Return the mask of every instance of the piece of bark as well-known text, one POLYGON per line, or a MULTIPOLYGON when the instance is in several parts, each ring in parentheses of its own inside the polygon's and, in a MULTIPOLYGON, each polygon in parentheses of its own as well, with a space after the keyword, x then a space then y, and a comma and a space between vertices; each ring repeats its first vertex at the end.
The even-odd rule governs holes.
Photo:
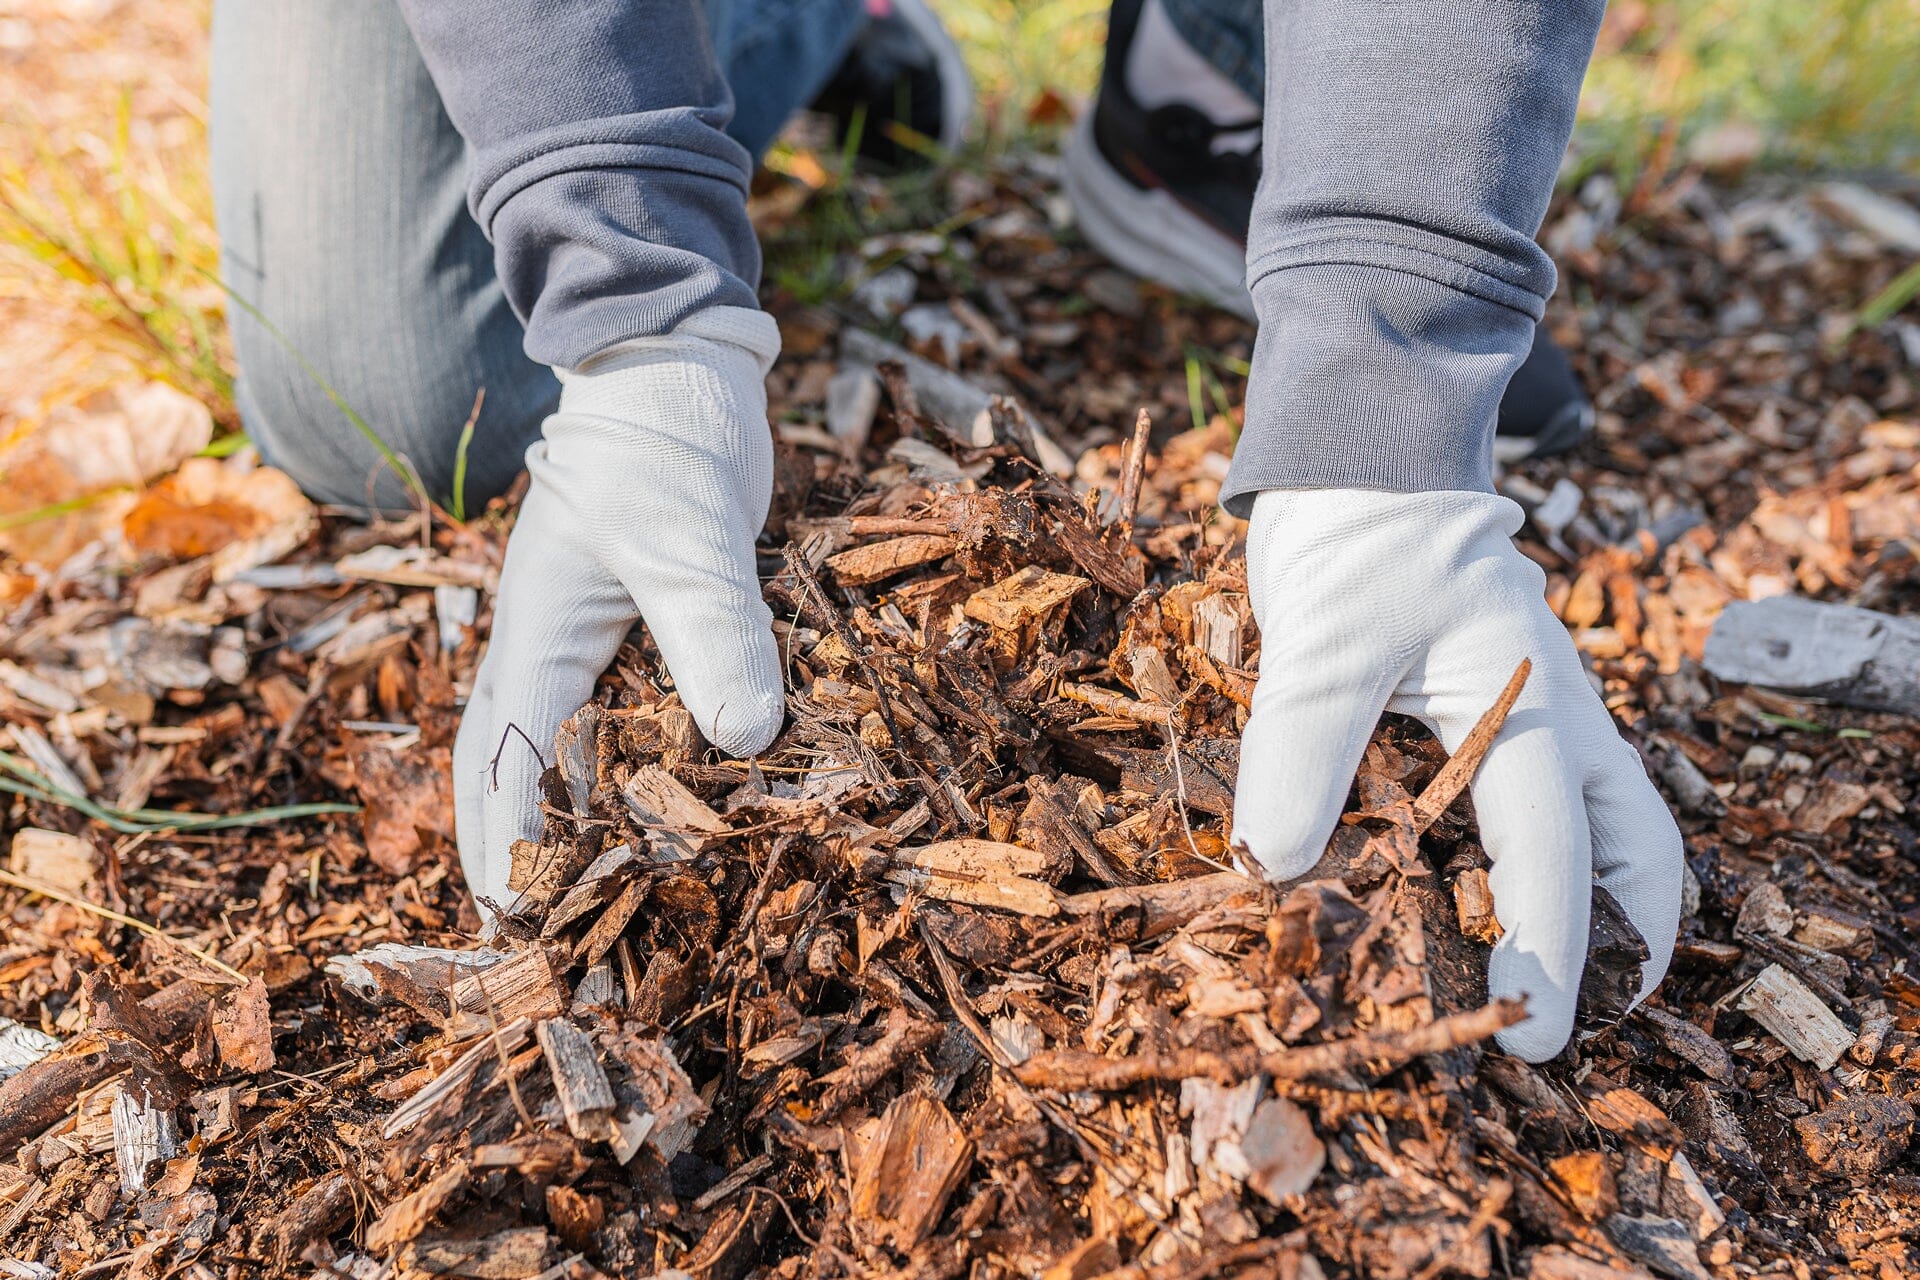
POLYGON ((1453 892, 1460 933, 1474 941, 1490 945, 1498 941, 1503 931, 1496 916, 1488 873, 1484 868, 1470 867, 1459 874, 1454 881, 1453 892))
MULTIPOLYGON (((693 1143, 709 1110, 666 1041, 628 1036, 608 1046, 627 1068, 627 1085, 641 1103, 640 1111, 624 1122, 630 1138, 631 1130, 644 1120, 645 1130, 641 1136, 658 1150, 663 1159, 670 1161, 693 1143)), ((616 1124, 623 1124, 620 1114, 615 1115, 616 1124)))
POLYGON ((931 1232, 973 1160, 974 1146, 942 1102, 917 1091, 896 1096, 882 1117, 879 1130, 867 1144, 854 1177, 851 1208, 856 1229, 871 1240, 908 1252, 931 1232))
POLYGON ((417 1238, 431 1222, 468 1184, 472 1176, 472 1168, 467 1160, 457 1159, 438 1171, 425 1183, 414 1191, 388 1205, 367 1229, 363 1243, 370 1252, 383 1255, 417 1238))
POLYGON ((1060 1256, 1041 1273, 1040 1280, 1093 1280, 1119 1268, 1121 1262, 1117 1243, 1111 1234, 1102 1233, 1081 1242, 1060 1256))
POLYGON ((477 1239, 465 1238, 414 1242, 402 1255, 403 1267, 412 1271, 477 1280, 533 1280, 546 1270, 550 1255, 550 1238, 542 1228, 514 1228, 477 1239))
POLYGON ((1903 1157, 1912 1141, 1915 1118, 1914 1107, 1902 1099, 1880 1094, 1858 1094, 1841 1097, 1818 1112, 1793 1121, 1808 1159, 1824 1173, 1857 1181, 1878 1175, 1903 1157))
POLYGON ((1612 1169, 1605 1154, 1597 1151, 1581 1151, 1558 1157, 1547 1163, 1555 1188, 1576 1214, 1590 1222, 1601 1221, 1619 1210, 1619 1196, 1612 1169))
POLYGON ((91 900, 95 892, 96 881, 94 869, 95 851, 91 843, 79 837, 56 831, 27 827, 15 832, 11 843, 8 869, 14 874, 91 900))
POLYGON ((567 890, 558 903, 550 909, 541 931, 542 938, 555 938, 570 925, 597 907, 611 901, 631 880, 639 857, 629 845, 622 844, 604 852, 594 859, 567 890))
POLYGON ((1664 1010, 1650 1006, 1642 1006, 1638 1013, 1648 1024, 1664 1047, 1716 1083, 1731 1085, 1735 1080, 1735 1065, 1731 1054, 1725 1047, 1699 1027, 1664 1010))
POLYGON ((1275 1206, 1283 1206, 1288 1197, 1305 1194, 1326 1164, 1326 1146, 1315 1133, 1307 1113, 1293 1101, 1278 1097, 1267 1097, 1257 1105, 1238 1143, 1247 1168, 1245 1183, 1275 1206))
POLYGON ((1646 741, 1644 752, 1656 776, 1681 809, 1689 813, 1712 817, 1725 816, 1727 807, 1710 780, 1681 748, 1665 738, 1655 735, 1646 741))
POLYGON ((636 880, 628 883, 606 908, 595 923, 574 946, 573 957, 576 961, 590 966, 599 962, 613 947, 648 894, 648 881, 636 880))
POLYGON ((1119 789, 1145 796, 1180 795, 1191 809, 1218 817, 1231 815, 1233 802, 1232 779, 1237 772, 1237 754, 1228 759, 1201 759, 1191 750, 1179 751, 1179 771, 1175 771, 1167 751, 1094 744, 1077 737, 1073 743, 1095 758, 1119 769, 1119 789))
POLYGON ((730 828, 724 819, 663 768, 649 764, 637 769, 622 791, 622 799, 642 827, 682 856, 690 856, 706 849, 714 837, 725 835, 730 828))
POLYGON ((59 1038, 4 1017, 0 1017, 0 1082, 43 1059, 61 1047, 62 1042, 59 1038))
POLYGON ((481 1066, 489 1061, 498 1062, 501 1054, 511 1054, 521 1047, 532 1034, 531 1019, 521 1018, 483 1036, 465 1050, 448 1067, 395 1110, 381 1130, 383 1138, 390 1140, 409 1130, 423 1119, 440 1100, 472 1079, 481 1066))
POLYGON ((1166 726, 1173 722, 1173 707, 1162 702, 1141 702, 1091 685, 1063 681, 1058 688, 1061 696, 1084 704, 1105 715, 1116 717, 1140 724, 1166 726))
POLYGON ((1143 942, 1189 923, 1194 918, 1241 895, 1260 896, 1268 892, 1263 885, 1237 872, 1221 872, 1170 882, 1096 890, 1060 898, 1060 906, 1067 915, 1103 922, 1135 922, 1128 935, 1143 942))
POLYGON ((920 565, 943 559, 954 553, 958 545, 955 539, 943 534, 920 533, 907 535, 851 548, 828 557, 824 563, 843 586, 864 586, 879 582, 920 565))
POLYGON ((1583 972, 1578 1004, 1578 1016, 1588 1024, 1615 1024, 1624 1017, 1641 991, 1643 966, 1650 958, 1650 949, 1610 891, 1596 883, 1592 891, 1587 964, 1583 972))
POLYGON ((1920 667, 1920 620, 1898 617, 1870 610, 1790 596, 1778 596, 1755 602, 1729 602, 1715 622, 1704 646, 1704 666, 1717 678, 1866 709, 1920 715, 1920 684, 1912 676, 1920 667))
POLYGON ((1215 592, 1195 603, 1192 609, 1194 643, 1211 659, 1225 668, 1236 669, 1241 667, 1243 660, 1243 636, 1250 611, 1244 596, 1223 592, 1215 592))
POLYGON ((489 967, 509 958, 507 952, 488 949, 459 950, 394 943, 382 943, 361 951, 329 957, 324 966, 325 972, 362 999, 378 1004, 401 998, 403 1003, 414 1004, 394 993, 394 975, 413 989, 437 994, 444 1013, 448 1003, 447 993, 461 974, 489 967))
POLYGON ((1822 905, 1808 905, 1801 908, 1791 935, 1794 941, 1821 951, 1863 959, 1870 957, 1874 949, 1874 929, 1869 920, 1822 905))
POLYGON ((271 1008, 265 981, 255 977, 245 985, 227 990, 214 1002, 210 1023, 222 1066, 228 1070, 249 1074, 260 1074, 272 1070, 275 1060, 272 1038, 271 1008))
POLYGON ((547 1062, 570 1134, 583 1141, 608 1141, 615 1135, 612 1117, 617 1103, 590 1036, 563 1018, 551 1018, 538 1023, 534 1032, 547 1062))
POLYGON ((564 1185, 549 1185, 544 1192, 548 1218, 562 1242, 570 1248, 584 1250, 593 1247, 595 1234, 606 1224, 606 1209, 604 1200, 596 1194, 584 1193, 564 1185))
POLYGON ((1534 1252, 1528 1260, 1525 1274, 1529 1280, 1652 1280, 1652 1274, 1637 1266, 1615 1265, 1593 1260, 1571 1252, 1563 1246, 1553 1245, 1534 1252))
POLYGON ((1760 880, 1749 888, 1742 899, 1734 922, 1735 934, 1747 937, 1787 937, 1794 926, 1795 916, 1780 886, 1771 880, 1760 880))
POLYGON ((518 1020, 552 1018, 566 1011, 569 994, 544 946, 532 944, 505 961, 464 975, 454 982, 451 995, 455 1011, 449 1030, 457 1038, 473 1035, 486 1028, 518 1020))
POLYGON ((1737 1005, 1799 1058, 1823 1070, 1830 1070, 1856 1039, 1836 1014, 1798 978, 1779 964, 1771 964, 1756 977, 1737 1005))
POLYGON ((896 867, 886 873, 886 880, 938 900, 1003 910, 1030 917, 1047 918, 1057 915, 1060 909, 1052 888, 1044 882, 1017 876, 964 877, 943 871, 929 871, 908 867, 896 867))
POLYGON ((1693 1235, 1685 1224, 1667 1217, 1616 1215, 1605 1222, 1605 1230, 1614 1243, 1631 1257, 1671 1280, 1714 1280, 1701 1262, 1693 1235))
MULTIPOLYGON (((102 1084, 125 1065, 97 1035, 84 1035, 0 1083, 0 1151, 10 1151, 59 1120, 81 1092, 102 1084)), ((204 1022, 212 994, 197 982, 183 979, 136 1004, 155 1046, 163 1048, 186 1036, 204 1022)))
MULTIPOLYGON (((867 331, 849 327, 841 332, 840 347, 844 365, 871 370, 884 363, 898 364, 919 403, 938 429, 956 443, 969 448, 986 448, 994 442, 993 413, 995 398, 1007 401, 963 377, 867 331)), ((1054 442, 1035 416, 1016 400, 1011 402, 1020 421, 1022 432, 1031 442, 1033 459, 1053 475, 1064 477, 1073 474, 1073 460, 1054 442)))
POLYGON ((1037 1053, 1016 1068, 1013 1075, 1029 1087, 1054 1089, 1062 1092, 1122 1090, 1148 1081, 1175 1081, 1198 1077, 1224 1084, 1237 1083, 1260 1071, 1284 1080, 1302 1080, 1368 1068, 1369 1073, 1382 1072, 1418 1057, 1486 1039, 1525 1017, 1523 1002, 1502 1000, 1471 1012, 1443 1017, 1411 1030, 1369 1034, 1321 1044, 1271 1052, 1180 1050, 1115 1057, 1075 1050, 1051 1050, 1037 1053))
POLYGON ((1472 780, 1530 675, 1531 659, 1523 658, 1492 705, 1477 721, 1461 744, 1414 802, 1414 826, 1422 834, 1447 810, 1472 780))
POLYGON ((146 1189, 148 1174, 153 1165, 172 1159, 179 1149, 177 1124, 172 1109, 158 1102, 147 1088, 141 1085, 131 1085, 118 1091, 112 1103, 113 1149, 123 1195, 136 1197, 146 1189))
POLYGON ((1589 1076, 1585 1083, 1588 1117, 1599 1127, 1618 1136, 1664 1164, 1681 1146, 1681 1135, 1666 1114, 1637 1090, 1614 1083, 1596 1073, 1589 1076))
POLYGON ((1079 594, 1093 585, 1087 578, 1055 573, 1038 566, 1029 566, 971 594, 963 605, 964 616, 999 629, 1017 631, 1051 620, 1079 594))
POLYGON ((351 1219, 355 1206, 354 1183, 345 1172, 337 1171, 319 1177, 269 1222, 263 1233, 263 1240, 275 1261, 283 1267, 290 1266, 311 1243, 331 1237, 351 1219))
POLYGON ((1660 1194, 1660 1210, 1686 1223, 1692 1231, 1696 1240, 1705 1240, 1725 1224, 1726 1215, 1698 1173, 1685 1151, 1678 1151, 1668 1163, 1660 1194))

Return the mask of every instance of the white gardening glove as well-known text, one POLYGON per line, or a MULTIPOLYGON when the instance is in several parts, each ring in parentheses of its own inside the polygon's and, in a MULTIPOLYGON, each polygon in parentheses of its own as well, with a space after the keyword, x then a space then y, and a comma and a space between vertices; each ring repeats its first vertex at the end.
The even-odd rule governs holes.
POLYGON ((537 779, 559 724, 583 704, 636 621, 644 618, 685 704, 709 742, 734 755, 752 755, 769 747, 785 714, 781 667, 756 572, 754 543, 767 515, 772 489, 772 450, 763 380, 780 348, 776 322, 760 311, 720 306, 698 313, 665 336, 631 341, 595 357, 577 371, 561 373, 561 403, 526 456, 532 484, 508 544, 489 643, 460 727, 454 759, 458 841, 470 891, 509 909, 514 896, 507 887, 512 842, 541 832, 537 779))
POLYGON ((1488 980, 1493 997, 1528 997, 1530 1017, 1497 1037, 1504 1050, 1534 1062, 1556 1055, 1570 1037, 1587 947, 1593 880, 1612 892, 1650 948, 1641 997, 1665 975, 1678 929, 1683 845, 1673 818, 1597 695, 1567 632, 1544 602, 1544 573, 1510 543, 1524 517, 1518 505, 1494 494, 1462 491, 1409 493, 1350 490, 1267 490, 1255 501, 1246 551, 1251 602, 1262 636, 1259 680, 1242 748, 1232 835, 1268 876, 1282 880, 1310 870, 1327 845, 1365 747, 1383 708, 1417 717, 1453 752, 1526 657, 1533 670, 1471 787, 1503 936, 1490 957, 1488 980))

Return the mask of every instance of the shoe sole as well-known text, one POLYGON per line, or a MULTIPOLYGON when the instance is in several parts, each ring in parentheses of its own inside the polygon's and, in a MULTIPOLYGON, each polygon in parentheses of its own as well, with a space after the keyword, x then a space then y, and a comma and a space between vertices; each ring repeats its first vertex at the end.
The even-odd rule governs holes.
POLYGON ((1567 453, 1582 443, 1594 432, 1595 412, 1592 405, 1583 402, 1566 405, 1542 430, 1531 436, 1495 435, 1492 455, 1497 463, 1507 464, 1567 453))
POLYGON ((1092 110, 1084 112, 1069 135, 1063 158, 1064 185, 1078 225, 1091 246, 1125 270, 1254 321, 1253 305, 1244 284, 1245 248, 1200 218, 1165 190, 1140 188, 1126 179, 1101 152, 1093 136, 1092 110))
MULTIPOLYGON (((1245 249, 1184 206, 1166 190, 1138 188, 1118 172, 1100 150, 1092 134, 1092 111, 1084 112, 1068 137, 1063 159, 1064 183, 1079 229, 1093 247, 1124 270, 1253 321, 1257 320, 1244 280, 1245 249)), ((1493 450, 1495 461, 1505 464, 1564 453, 1578 446, 1593 432, 1594 412, 1590 404, 1570 404, 1540 431, 1530 436, 1496 435, 1493 450)))
POLYGON ((961 50, 939 18, 923 0, 892 0, 893 11, 908 25, 933 54, 942 95, 941 134, 936 140, 946 152, 957 150, 965 138, 971 122, 974 105, 973 84, 961 50))

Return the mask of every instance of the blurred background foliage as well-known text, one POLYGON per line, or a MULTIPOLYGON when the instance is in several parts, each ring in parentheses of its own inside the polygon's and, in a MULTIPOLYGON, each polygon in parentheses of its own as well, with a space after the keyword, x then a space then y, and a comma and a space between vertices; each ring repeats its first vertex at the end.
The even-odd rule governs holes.
MULTIPOLYGON (((202 398, 229 427, 234 420, 205 170, 204 56, 209 0, 139 6, 131 0, 4 0, 0 5, 0 318, 11 338, 0 354, 0 444, 29 427, 46 406, 126 375, 159 378, 202 398)), ((1920 0, 1615 0, 1587 86, 1569 177, 1605 169, 1625 186, 1698 165, 1723 174, 1778 168, 1920 170, 1920 0)), ((978 165, 1009 146, 1050 145, 1096 82, 1103 52, 1106 0, 934 0, 969 51, 981 93, 982 138, 959 163, 978 165)), ((848 236, 922 220, 929 226, 965 212, 937 207, 945 187, 922 178, 848 185, 839 155, 795 153, 790 145, 772 159, 789 174, 805 170, 818 193, 799 241, 811 254, 832 255, 848 236)), ((827 258, 788 254, 769 261, 804 294, 830 295, 833 272, 827 258)))

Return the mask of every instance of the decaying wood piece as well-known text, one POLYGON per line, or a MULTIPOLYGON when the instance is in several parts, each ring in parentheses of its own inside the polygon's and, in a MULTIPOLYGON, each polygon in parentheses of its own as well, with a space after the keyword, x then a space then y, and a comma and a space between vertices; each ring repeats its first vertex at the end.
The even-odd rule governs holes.
POLYGON ((656 765, 646 765, 636 770, 622 791, 622 798, 639 823, 682 856, 689 856, 705 850, 713 838, 725 834, 729 829, 726 821, 664 769, 656 765))
POLYGON ((1067 915, 1102 920, 1138 919, 1138 938, 1143 942, 1185 925, 1197 916, 1240 895, 1263 896, 1269 892, 1262 884, 1237 872, 1222 872, 1169 882, 1095 890, 1062 898, 1059 905, 1067 915))
POLYGON ((437 1171, 419 1188, 388 1205, 368 1228, 364 1238, 365 1247, 373 1253, 384 1254, 418 1237, 438 1214, 469 1184, 473 1171, 468 1161, 457 1158, 437 1171))
POLYGON ((393 943, 383 943, 359 951, 328 957, 324 971, 361 998, 376 1004, 402 998, 396 994, 397 980, 411 993, 414 989, 438 994, 444 1003, 459 975, 492 966, 508 958, 508 952, 488 949, 458 950, 393 943))
MULTIPOLYGON (((0 1082, 0 1151, 12 1150, 59 1120, 82 1092, 102 1084, 126 1064, 99 1034, 89 1033, 74 1038, 61 1048, 0 1082)), ((132 1005, 140 1020, 140 1032, 151 1049, 172 1045, 202 1026, 208 1014, 214 993, 199 983, 185 978, 132 1005)))
POLYGON ((6 1018, 0 1018, 0 1081, 3 1081, 51 1054, 61 1046, 61 1040, 57 1037, 6 1018))
POLYGON ((319 1177, 270 1221, 263 1230, 261 1241, 269 1255, 281 1266, 290 1266, 311 1242, 329 1237, 342 1227, 352 1215, 355 1205, 353 1180, 344 1172, 338 1171, 319 1177))
POLYGON ((133 1085, 117 1091, 112 1106, 113 1149, 123 1194, 129 1197, 137 1196, 146 1189, 149 1173, 153 1166, 171 1160, 179 1149, 178 1127, 172 1108, 161 1104, 144 1085, 133 1085))
POLYGON ((953 538, 944 534, 914 533, 875 543, 866 544, 829 556, 825 562, 837 581, 846 586, 864 586, 879 582, 918 566, 943 559, 954 552, 958 544, 953 538))
POLYGON ((1490 945, 1498 941, 1503 931, 1496 916, 1488 873, 1484 868, 1473 867, 1461 872, 1454 882, 1453 891, 1460 932, 1472 940, 1490 945))
POLYGON ((1913 676, 1920 667, 1920 622, 1851 606, 1818 602, 1795 596, 1777 596, 1756 602, 1733 601, 1722 611, 1706 641, 1703 664, 1717 678, 1868 709, 1920 715, 1920 684, 1913 676))
POLYGON ((1907 1100, 1879 1094, 1856 1094, 1840 1097, 1817 1113, 1799 1118, 1793 1124, 1809 1160, 1828 1175, 1857 1179, 1871 1178, 1889 1168, 1906 1154, 1914 1133, 1915 1109, 1907 1100))
MULTIPOLYGON (((935 426, 956 443, 973 448, 985 448, 993 443, 992 408, 994 395, 961 376, 869 332, 850 328, 843 332, 841 342, 842 357, 855 367, 874 368, 883 363, 897 363, 935 426)), ((1072 475, 1073 463, 1026 408, 1020 405, 1018 412, 1035 445, 1036 461, 1056 476, 1072 475)))
POLYGON ((857 1227, 874 1240, 904 1252, 912 1249, 934 1229, 950 1196, 965 1176, 975 1148, 942 1102, 916 1091, 895 1098, 881 1119, 880 1128, 867 1145, 854 1178, 851 1207, 857 1227))
POLYGON ((563 1018, 550 1018, 537 1023, 536 1036, 551 1072, 569 1132, 582 1141, 609 1141, 615 1133, 612 1117, 617 1103, 590 1036, 563 1018))
POLYGON ((394 1111, 382 1128, 382 1136, 390 1140, 406 1132, 416 1125, 442 1100, 470 1082, 481 1067, 519 1049, 532 1034, 532 1021, 523 1017, 481 1036, 444 1070, 394 1111))
POLYGON ((95 891, 94 848, 88 841, 62 832, 26 827, 15 832, 11 843, 8 870, 27 879, 89 898, 95 891))
POLYGON ((1856 1038, 1834 1012, 1798 978, 1778 964, 1770 964, 1753 981, 1738 1003, 1740 1008, 1785 1045, 1795 1056, 1823 1070, 1831 1069, 1852 1046, 1856 1038))
POLYGON ((503 962, 466 973, 455 981, 451 994, 455 1012, 450 1029, 455 1036, 470 1035, 488 1027, 523 1019, 554 1018, 565 1011, 569 998, 563 981, 556 973, 554 960, 543 946, 527 946, 503 962))
POLYGON ((551 1241, 547 1232, 538 1228, 513 1228, 480 1238, 452 1238, 415 1241, 402 1254, 403 1266, 411 1272, 486 1280, 531 1280, 542 1275, 551 1261, 551 1241))
POLYGON ((960 839, 896 851, 887 879, 937 899, 1006 910, 1029 916, 1050 917, 1060 909, 1050 885, 1033 878, 1049 870, 1046 855, 1012 844, 978 839, 960 839))

